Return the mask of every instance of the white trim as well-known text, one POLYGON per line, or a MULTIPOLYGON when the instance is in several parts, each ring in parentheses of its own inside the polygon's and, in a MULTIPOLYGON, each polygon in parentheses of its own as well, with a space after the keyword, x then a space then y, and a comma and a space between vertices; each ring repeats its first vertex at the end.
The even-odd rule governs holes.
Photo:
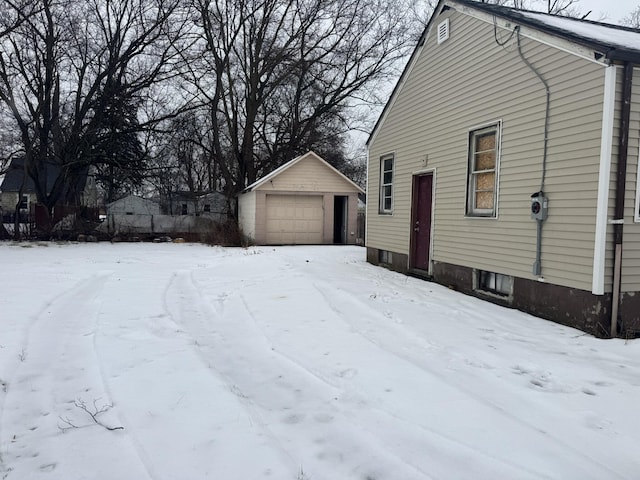
POLYGON ((596 217, 592 287, 592 293, 596 295, 604 295, 606 251, 607 241, 606 237, 608 221, 608 204, 610 185, 614 124, 616 84, 617 69, 615 65, 606 68, 604 72, 604 87, 600 161, 596 217))
POLYGON ((254 190, 260 186, 271 180, 281 173, 303 160, 311 158, 315 158, 315 159, 345 180, 359 192, 357 193, 364 193, 364 190, 338 170, 313 151, 310 151, 297 157, 282 165, 244 189, 240 194, 249 192, 254 190))
POLYGON ((636 195, 634 215, 634 222, 640 222, 640 146, 639 148, 638 161, 637 165, 636 186, 636 195))
POLYGON ((369 238, 369 223, 368 219, 369 215, 369 198, 370 190, 369 186, 370 160, 370 150, 368 146, 365 147, 366 155, 366 161, 367 169, 366 167, 365 202, 365 214, 364 237, 364 248, 368 247, 367 243, 369 238))
POLYGON ((378 196, 378 215, 393 215, 394 210, 395 198, 396 170, 396 159, 395 152, 386 154, 380 156, 378 165, 379 169, 378 196), (389 209, 384 209, 384 197, 382 194, 384 172, 383 167, 385 161, 390 159, 392 160, 392 167, 391 172, 392 176, 391 185, 391 204, 389 209))
POLYGON ((467 157, 466 180, 465 184, 466 186, 464 212, 464 218, 483 219, 487 219, 494 220, 498 219, 499 199, 499 189, 500 167, 502 135, 502 130, 503 126, 502 119, 498 119, 491 122, 487 122, 469 129, 467 135, 467 157), (494 213, 491 215, 482 215, 470 213, 469 204, 470 195, 469 197, 470 159, 471 146, 470 142, 471 134, 478 131, 495 127, 497 137, 496 142, 496 146, 497 150, 496 154, 494 204, 494 213))

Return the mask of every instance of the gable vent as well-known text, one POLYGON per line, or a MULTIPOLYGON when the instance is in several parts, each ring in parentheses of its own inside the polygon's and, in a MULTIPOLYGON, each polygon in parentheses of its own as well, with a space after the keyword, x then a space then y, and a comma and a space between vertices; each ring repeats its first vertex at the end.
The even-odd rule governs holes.
POLYGON ((437 31, 437 43, 440 44, 447 40, 449 37, 449 19, 447 18, 442 22, 438 24, 437 31))

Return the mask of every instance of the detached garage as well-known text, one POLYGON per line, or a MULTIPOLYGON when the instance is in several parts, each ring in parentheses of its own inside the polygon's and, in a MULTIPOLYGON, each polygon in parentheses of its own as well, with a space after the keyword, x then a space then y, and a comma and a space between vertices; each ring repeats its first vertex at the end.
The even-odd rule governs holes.
POLYGON ((356 242, 358 194, 364 193, 361 188, 313 152, 309 152, 292 160, 246 188, 238 197, 238 212, 239 224, 244 234, 250 237, 258 244, 276 245, 287 244, 352 244, 356 242))

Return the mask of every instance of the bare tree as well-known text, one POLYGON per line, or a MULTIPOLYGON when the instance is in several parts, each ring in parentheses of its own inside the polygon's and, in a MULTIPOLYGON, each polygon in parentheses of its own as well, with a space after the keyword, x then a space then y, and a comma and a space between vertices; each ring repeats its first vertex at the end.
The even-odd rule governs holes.
POLYGON ((640 6, 639 6, 622 19, 621 23, 622 25, 634 28, 640 28, 640 6))
POLYGON ((376 83, 386 79, 406 53, 412 38, 409 10, 390 0, 196 0, 200 16, 202 55, 191 63, 191 81, 207 104, 212 129, 211 146, 212 161, 218 168, 228 192, 235 193, 287 159, 309 148, 321 149, 333 140, 336 152, 340 149, 341 135, 350 128, 348 110, 357 102, 370 98, 376 83))
POLYGON ((494 4, 524 10, 532 10, 537 11, 541 9, 546 13, 555 15, 579 18, 585 18, 592 12, 583 13, 578 8, 579 0, 479 0, 483 3, 494 4))
POLYGON ((78 182, 89 165, 107 163, 118 160, 105 155, 105 144, 117 141, 124 135, 134 135, 158 120, 133 113, 134 121, 121 121, 116 129, 107 127, 116 121, 114 112, 148 103, 157 104, 154 88, 174 77, 182 58, 180 50, 188 46, 189 17, 180 0, 40 0, 37 12, 6 35, 0 46, 0 100, 19 134, 26 175, 33 180, 38 200, 50 214, 54 206, 61 202, 72 202, 78 195, 78 182))

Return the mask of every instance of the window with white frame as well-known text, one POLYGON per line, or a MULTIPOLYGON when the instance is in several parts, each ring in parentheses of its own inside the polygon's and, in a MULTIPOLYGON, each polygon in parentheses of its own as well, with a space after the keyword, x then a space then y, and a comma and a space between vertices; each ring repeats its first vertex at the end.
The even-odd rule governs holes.
POLYGON ((500 133, 500 123, 469 132, 469 154, 467 198, 467 216, 495 217, 497 209, 497 185, 500 133))
POLYGON ((380 166, 380 196, 379 213, 389 214, 392 213, 393 201, 393 179, 394 157, 393 155, 388 155, 381 157, 380 166))

